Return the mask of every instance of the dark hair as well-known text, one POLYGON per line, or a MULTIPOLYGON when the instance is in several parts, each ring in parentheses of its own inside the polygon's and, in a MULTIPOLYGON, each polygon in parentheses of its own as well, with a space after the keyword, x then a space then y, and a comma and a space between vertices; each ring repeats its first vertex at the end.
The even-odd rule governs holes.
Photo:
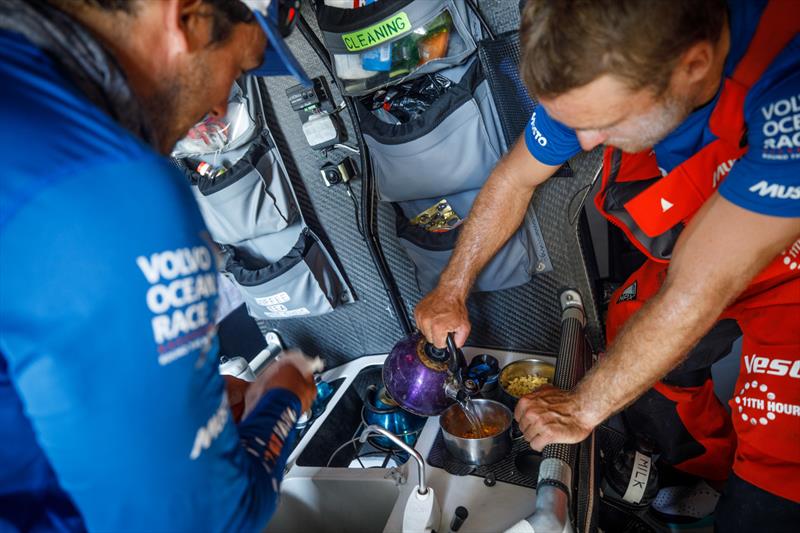
POLYGON ((240 23, 250 23, 255 21, 255 17, 250 9, 243 3, 237 0, 204 0, 205 3, 211 5, 214 9, 212 33, 211 40, 212 44, 216 44, 221 43, 227 40, 231 33, 235 24, 240 23))
POLYGON ((650 87, 659 95, 665 90, 679 58, 691 45, 705 40, 715 43, 719 40, 726 15, 726 0, 528 0, 523 12, 520 34, 522 49, 521 74, 530 92, 539 97, 557 96, 584 85, 604 74, 612 74, 622 79, 634 90, 650 87))
MULTIPOLYGON (((255 20, 253 13, 246 5, 238 0, 202 0, 213 8, 213 20, 211 44, 220 44, 226 41, 231 34, 235 23, 249 23, 255 20)), ((80 0, 83 4, 109 11, 123 11, 127 13, 135 13, 136 5, 142 0, 80 0)), ((69 5, 63 1, 59 3, 63 6, 69 5)))

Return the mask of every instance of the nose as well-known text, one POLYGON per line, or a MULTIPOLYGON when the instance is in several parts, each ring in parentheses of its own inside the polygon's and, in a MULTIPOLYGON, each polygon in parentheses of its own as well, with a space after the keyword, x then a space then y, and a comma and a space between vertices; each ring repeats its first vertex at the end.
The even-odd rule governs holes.
POLYGON ((576 132, 577 137, 581 147, 585 151, 589 151, 608 140, 609 135, 599 130, 585 130, 576 132))

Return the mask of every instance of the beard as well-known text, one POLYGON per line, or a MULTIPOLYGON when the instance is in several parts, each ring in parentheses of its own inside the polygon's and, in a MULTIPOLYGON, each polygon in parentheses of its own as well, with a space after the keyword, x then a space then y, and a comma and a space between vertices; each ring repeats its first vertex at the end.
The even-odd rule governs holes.
POLYGON ((617 147, 628 153, 637 153, 651 148, 666 137, 688 117, 693 108, 687 99, 680 99, 670 94, 666 94, 659 105, 647 113, 636 117, 627 129, 631 132, 628 134, 616 135, 607 139, 605 144, 617 147))
POLYGON ((205 62, 199 61, 192 68, 163 80, 149 98, 142 102, 142 106, 156 135, 157 146, 160 153, 164 155, 169 155, 178 141, 186 135, 191 128, 205 116, 208 105, 208 98, 204 88, 205 82, 208 78, 210 70, 205 62))

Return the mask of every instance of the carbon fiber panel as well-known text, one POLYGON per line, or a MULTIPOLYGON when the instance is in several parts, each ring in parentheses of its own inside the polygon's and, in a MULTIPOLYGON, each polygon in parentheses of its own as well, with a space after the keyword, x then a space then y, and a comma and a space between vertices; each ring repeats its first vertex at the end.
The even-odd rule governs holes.
MULTIPOLYGON (((358 300, 321 317, 265 321, 258 323, 263 331, 276 330, 286 346, 298 347, 306 352, 324 357, 328 366, 335 366, 359 356, 387 352, 403 334, 393 314, 387 296, 365 244, 357 228, 354 207, 344 187, 325 187, 319 171, 326 159, 310 148, 302 133, 300 119, 290 106, 285 91, 296 83, 294 79, 285 77, 265 78, 268 122, 298 196, 301 208, 309 224, 317 231, 321 230, 321 236, 341 266, 358 300)), ((325 75, 324 66, 298 32, 294 32, 288 41, 297 58, 311 77, 325 75)), ((399 282, 410 283, 414 276, 409 265, 399 265, 395 270, 399 282)), ((347 129, 348 144, 352 143, 353 133, 349 120, 345 115, 342 121, 347 129)), ((360 195, 361 181, 356 179, 351 183, 355 195, 360 195)), ((342 100, 334 85, 330 83, 337 104, 342 100)), ((338 150, 332 156, 340 160, 347 152, 338 150)), ((391 255, 402 255, 396 244, 391 255)))
MULTIPOLYGON (((322 355, 330 367, 363 355, 388 352, 402 334, 370 256, 357 228, 352 202, 342 186, 326 188, 318 172, 325 159, 309 148, 300 128, 300 120, 288 104, 285 90, 296 83, 288 77, 266 78, 270 124, 308 223, 318 232, 342 267, 358 301, 320 317, 259 322, 263 331, 276 330, 287 346, 300 348, 309 353, 322 355)), ((570 287, 579 291, 583 299, 587 317, 587 333, 594 346, 601 346, 602 338, 596 302, 580 242, 578 224, 571 224, 569 214, 577 210, 577 200, 591 181, 601 161, 599 150, 588 154, 582 154, 569 162, 575 177, 551 179, 538 189, 532 202, 552 261, 553 272, 535 276, 531 282, 510 290, 474 294, 468 303, 473 326, 469 344, 523 351, 554 352, 558 351, 561 313, 558 297, 563 288, 570 287)), ((395 238, 394 212, 389 205, 381 204, 378 215, 378 231, 387 261, 396 280, 409 313, 422 296, 416 284, 412 265, 395 238)), ((322 64, 298 31, 287 40, 290 47, 311 77, 327 75, 322 64)), ((490 0, 487 5, 508 5, 508 13, 516 13, 515 0, 490 0)), ((353 143, 353 131, 347 112, 343 111, 341 115, 348 132, 348 145, 353 143)), ((313 15, 304 3, 306 19, 316 29, 313 15)), ((356 180, 351 183, 356 194, 361 194, 361 181, 356 180)), ((342 99, 332 82, 331 87, 337 103, 342 99)), ((348 153, 338 149, 332 157, 341 158, 348 153)))

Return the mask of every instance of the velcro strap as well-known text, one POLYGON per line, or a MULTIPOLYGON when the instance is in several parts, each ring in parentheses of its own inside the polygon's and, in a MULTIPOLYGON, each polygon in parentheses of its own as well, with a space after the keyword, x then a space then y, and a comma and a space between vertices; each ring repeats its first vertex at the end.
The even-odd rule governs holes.
POLYGON ((735 162, 745 151, 720 140, 714 140, 689 159, 625 204, 625 208, 639 227, 649 237, 657 237, 681 222, 687 222, 713 192, 716 185, 725 177, 717 175, 720 167, 727 173, 735 162))
POLYGON ((640 229, 649 237, 655 237, 663 233, 691 215, 702 204, 703 198, 691 187, 686 187, 687 177, 683 170, 679 167, 625 204, 625 208, 636 222, 640 229))

